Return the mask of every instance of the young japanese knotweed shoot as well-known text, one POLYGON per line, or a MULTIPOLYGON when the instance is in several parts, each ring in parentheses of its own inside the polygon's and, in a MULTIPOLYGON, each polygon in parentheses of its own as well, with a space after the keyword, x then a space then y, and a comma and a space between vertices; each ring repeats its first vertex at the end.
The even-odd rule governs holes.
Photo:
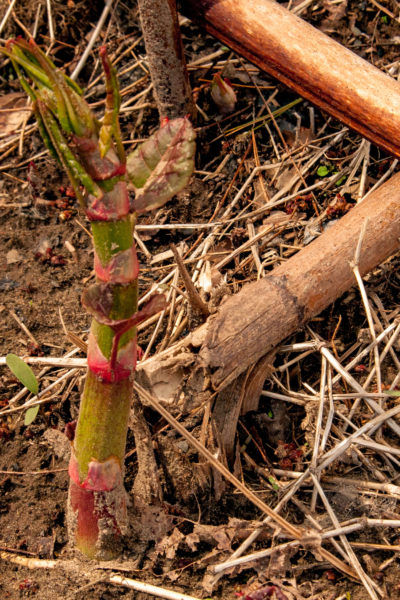
POLYGON ((52 154, 66 171, 81 205, 90 223, 93 236, 96 282, 83 293, 82 304, 93 317, 88 344, 88 369, 76 429, 69 425, 68 432, 71 440, 70 479, 68 506, 68 519, 70 538, 83 553, 92 558, 109 559, 118 555, 122 536, 127 532, 127 504, 123 481, 123 469, 128 419, 131 404, 132 386, 136 363, 136 325, 165 308, 164 296, 157 294, 139 311, 137 306, 139 266, 133 241, 134 228, 137 214, 160 207, 185 186, 191 175, 194 165, 195 136, 189 120, 184 118, 164 122, 161 128, 140 147, 126 157, 122 142, 118 118, 120 99, 116 75, 104 48, 100 49, 106 87, 105 113, 101 122, 97 120, 83 97, 81 89, 55 66, 33 41, 18 39, 8 43, 3 52, 11 59, 22 86, 32 100, 33 110, 45 143, 52 154), (129 191, 135 192, 134 200, 130 200, 129 191))
POLYGON ((219 73, 216 73, 213 78, 211 85, 211 96, 217 106, 219 110, 222 114, 226 114, 232 112, 235 108, 237 97, 236 99, 236 94, 231 85, 228 79, 223 79, 219 73))

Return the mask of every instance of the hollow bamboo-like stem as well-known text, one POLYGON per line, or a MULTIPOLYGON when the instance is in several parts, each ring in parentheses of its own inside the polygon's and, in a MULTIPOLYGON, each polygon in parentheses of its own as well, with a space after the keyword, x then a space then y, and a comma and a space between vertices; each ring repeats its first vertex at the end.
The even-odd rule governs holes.
POLYGON ((194 133, 188 119, 166 120, 161 129, 128 157, 128 166, 122 141, 118 118, 120 99, 117 78, 104 46, 100 50, 106 85, 106 101, 105 112, 101 125, 95 119, 76 84, 56 69, 53 62, 33 43, 18 38, 0 51, 10 57, 23 87, 31 99, 42 136, 51 153, 65 169, 92 228, 96 282, 83 292, 82 303, 93 317, 89 338, 87 355, 88 371, 77 425, 69 424, 67 432, 72 444, 69 468, 70 484, 67 517, 71 541, 90 558, 109 559, 119 554, 119 544, 127 528, 126 494, 123 485, 123 467, 128 420, 136 361, 136 325, 165 308, 165 297, 156 293, 141 310, 137 311, 137 280, 139 269, 134 242, 134 228, 137 212, 160 207, 185 186, 194 168, 194 133), (128 186, 135 191, 135 203, 130 202, 128 186), (25 74, 36 84, 37 89, 32 87, 25 74))
MULTIPOLYGON (((119 554, 122 537, 127 531, 126 493, 123 484, 123 467, 128 419, 132 395, 132 382, 136 364, 136 326, 129 327, 117 341, 115 328, 100 322, 95 317, 92 323, 89 341, 88 358, 88 369, 71 456, 68 524, 70 533, 78 549, 91 558, 109 559, 119 554)), ((133 225, 129 215, 122 214, 120 219, 100 220, 91 221, 95 254, 95 270, 99 284, 106 283, 112 297, 108 315, 114 322, 129 319, 137 310, 137 266, 135 250, 133 244, 133 225)), ((118 181, 117 193, 127 197, 126 185, 118 181)), ((107 181, 100 186, 116 191, 107 181)), ((102 205, 107 205, 107 190, 102 205)))
POLYGON ((217 38, 256 65, 365 137, 396 156, 400 157, 400 83, 301 19, 273 0, 186 0, 180 3, 181 12, 196 22, 217 38))

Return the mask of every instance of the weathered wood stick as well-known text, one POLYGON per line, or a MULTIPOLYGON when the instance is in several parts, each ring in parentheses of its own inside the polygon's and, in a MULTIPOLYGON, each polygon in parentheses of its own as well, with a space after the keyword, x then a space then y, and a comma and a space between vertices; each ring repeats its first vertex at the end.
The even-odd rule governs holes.
POLYGON ((196 112, 188 78, 179 27, 175 0, 138 0, 138 4, 142 29, 143 33, 150 72, 154 88, 154 93, 161 120, 165 117, 172 118, 189 115, 194 118, 196 112))
POLYGON ((368 139, 400 158, 400 83, 396 81, 272 0, 186 0, 180 3, 180 11, 203 27, 214 36, 253 63, 368 139))
POLYGON ((228 298, 221 306, 218 312, 209 318, 205 326, 207 331, 201 346, 199 356, 203 364, 211 370, 214 389, 222 388, 282 341, 299 329, 310 319, 319 313, 356 283, 351 266, 364 221, 368 219, 360 253, 359 268, 363 276, 400 249, 400 173, 394 176, 308 245, 261 280, 245 285, 240 292, 228 298))

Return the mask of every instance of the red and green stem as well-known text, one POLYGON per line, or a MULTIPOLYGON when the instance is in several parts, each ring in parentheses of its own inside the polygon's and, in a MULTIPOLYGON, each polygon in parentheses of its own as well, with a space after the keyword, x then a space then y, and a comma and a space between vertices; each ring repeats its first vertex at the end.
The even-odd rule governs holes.
MULTIPOLYGON (((132 393, 132 383, 136 362, 136 326, 131 326, 121 335, 113 327, 100 322, 94 317, 90 331, 88 353, 88 370, 70 462, 70 529, 74 534, 77 547, 89 557, 107 559, 118 552, 118 541, 127 529, 125 490, 123 486, 123 467, 128 420, 132 393)), ((133 240, 133 227, 130 215, 126 214, 117 220, 91 221, 95 253, 95 270, 98 284, 106 284, 111 298, 110 306, 107 310, 110 321, 125 322, 137 312, 137 283, 138 267, 133 240)), ((127 193, 124 184, 118 186, 119 193, 127 193)))
POLYGON ((159 208, 186 185, 194 168, 194 132, 187 118, 167 122, 148 140, 126 158, 121 138, 118 117, 120 100, 116 76, 104 48, 100 49, 106 84, 106 108, 102 124, 97 121, 84 100, 80 88, 57 69, 50 60, 34 43, 18 39, 11 42, 1 51, 11 59, 23 87, 30 97, 43 139, 52 154, 66 171, 92 228, 96 282, 85 291, 82 298, 83 305, 93 317, 88 344, 88 371, 71 452, 68 520, 70 535, 79 549, 91 558, 109 559, 119 554, 119 543, 127 529, 127 504, 123 481, 124 456, 133 380, 136 364, 136 325, 165 308, 165 298, 155 294, 139 312, 137 302, 139 269, 133 237, 136 213, 159 208), (134 206, 130 201, 127 187, 135 193, 134 206))
MULTIPOLYGON (((131 404, 133 379, 136 366, 136 325, 165 307, 164 296, 154 295, 141 311, 137 311, 138 279, 139 267, 133 240, 134 218, 129 214, 130 206, 126 182, 113 174, 109 180, 98 180, 98 173, 104 173, 101 162, 116 158, 109 149, 103 159, 97 152, 87 153, 82 157, 86 169, 103 192, 101 196, 88 198, 86 214, 91 222, 94 246, 94 267, 97 281, 83 295, 82 302, 86 309, 94 315, 89 336, 88 351, 88 369, 70 461, 69 528, 77 547, 90 558, 108 559, 118 554, 122 537, 127 531, 126 493, 123 484, 123 466, 129 413, 131 404)), ((123 167, 118 164, 115 170, 119 173, 123 167)))

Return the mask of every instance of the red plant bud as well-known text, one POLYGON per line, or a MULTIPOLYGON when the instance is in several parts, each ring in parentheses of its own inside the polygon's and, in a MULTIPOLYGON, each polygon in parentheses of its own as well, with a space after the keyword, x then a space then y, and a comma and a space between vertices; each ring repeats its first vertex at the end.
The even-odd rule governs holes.
POLYGON ((234 110, 236 102, 236 94, 230 84, 229 79, 222 79, 219 73, 216 73, 214 76, 213 81, 211 85, 211 96, 215 103, 218 107, 220 112, 224 114, 232 112, 234 110))
POLYGON ((77 422, 78 421, 74 420, 72 421, 67 423, 65 426, 64 432, 66 436, 72 443, 73 439, 74 441, 77 422))

